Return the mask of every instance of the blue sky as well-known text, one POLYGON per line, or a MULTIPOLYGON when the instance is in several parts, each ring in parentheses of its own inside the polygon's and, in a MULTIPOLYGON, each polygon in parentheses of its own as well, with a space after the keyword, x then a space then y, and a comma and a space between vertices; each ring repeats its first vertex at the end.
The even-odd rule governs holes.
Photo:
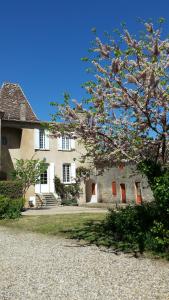
POLYGON ((88 77, 85 71, 85 64, 79 59, 86 55, 93 36, 91 32, 91 27, 96 27, 99 35, 106 31, 110 31, 118 26, 122 21, 126 21, 128 28, 133 32, 137 31, 137 17, 158 19, 160 17, 166 18, 166 27, 169 27, 169 0, 163 0, 159 1, 153 0, 144 0, 140 1, 132 0, 87 0, 83 1, 79 0, 22 0, 11 0, 5 1, 0 0, 0 83, 4 82, 12 82, 20 84, 39 118, 43 120, 50 120, 50 115, 54 110, 49 104, 50 101, 61 101, 64 91, 69 91, 73 98, 79 99, 84 94, 81 85, 88 77))

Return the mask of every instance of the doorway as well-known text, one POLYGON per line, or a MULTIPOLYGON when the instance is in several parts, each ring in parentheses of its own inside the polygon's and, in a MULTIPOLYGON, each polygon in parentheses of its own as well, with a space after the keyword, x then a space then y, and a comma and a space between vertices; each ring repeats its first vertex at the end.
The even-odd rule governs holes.
POLYGON ((121 195, 121 199, 122 203, 126 203, 126 188, 124 183, 122 183, 121 185, 120 183, 121 195))

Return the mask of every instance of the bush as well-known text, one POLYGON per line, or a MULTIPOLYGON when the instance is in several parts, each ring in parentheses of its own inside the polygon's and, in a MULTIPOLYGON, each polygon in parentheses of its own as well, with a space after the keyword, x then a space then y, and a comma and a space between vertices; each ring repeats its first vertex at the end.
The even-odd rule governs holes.
POLYGON ((149 204, 144 204, 141 206, 129 206, 124 209, 123 207, 117 211, 110 211, 106 219, 104 227, 106 231, 108 231, 113 240, 118 243, 123 242, 127 248, 137 248, 141 252, 143 252, 145 247, 145 241, 147 232, 153 223, 155 214, 154 203, 149 204))
POLYGON ((80 188, 79 183, 75 183, 67 185, 62 183, 61 182, 59 178, 55 176, 55 190, 58 195, 61 199, 61 204, 64 205, 77 205, 77 200, 79 196, 80 188))
POLYGON ((75 199, 63 199, 61 202, 62 205, 69 206, 78 206, 77 200, 75 199))
POLYGON ((23 210, 25 200, 22 198, 14 199, 10 199, 4 196, 0 196, 0 219, 12 219, 19 218, 21 214, 22 208, 23 210))
POLYGON ((164 224, 162 222, 154 221, 154 223, 147 237, 147 242, 146 240, 147 246, 147 248, 155 252, 161 253, 165 253, 169 255, 169 229, 165 228, 164 224))
POLYGON ((0 181, 0 195, 3 195, 11 199, 17 199, 22 197, 22 185, 20 181, 0 181))

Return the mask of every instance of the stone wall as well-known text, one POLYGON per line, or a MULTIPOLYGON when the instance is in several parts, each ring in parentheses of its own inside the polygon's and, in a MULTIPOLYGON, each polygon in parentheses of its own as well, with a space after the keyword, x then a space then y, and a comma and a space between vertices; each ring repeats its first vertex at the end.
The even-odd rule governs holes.
MULTIPOLYGON (((131 204, 137 202, 137 192, 136 183, 140 183, 142 201, 150 202, 153 198, 153 195, 146 178, 136 170, 136 167, 132 165, 126 165, 128 166, 113 167, 110 169, 104 171, 103 175, 93 177, 93 179, 97 184, 97 192, 98 196, 97 198, 97 202, 108 203, 110 202, 119 204, 122 203, 122 184, 125 185, 126 203, 131 204), (116 190, 116 195, 113 195, 112 188, 112 182, 115 182, 116 190)), ((87 188, 91 191, 91 186, 87 188)), ((91 193, 87 190, 87 194, 91 193)))

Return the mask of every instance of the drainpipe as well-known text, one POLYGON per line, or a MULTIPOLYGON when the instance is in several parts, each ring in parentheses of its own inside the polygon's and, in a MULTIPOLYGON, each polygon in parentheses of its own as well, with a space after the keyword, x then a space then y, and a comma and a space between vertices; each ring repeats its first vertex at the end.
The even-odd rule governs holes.
POLYGON ((4 112, 0 111, 0 173, 2 170, 2 132, 1 134, 2 130, 2 119, 4 115, 4 112))

